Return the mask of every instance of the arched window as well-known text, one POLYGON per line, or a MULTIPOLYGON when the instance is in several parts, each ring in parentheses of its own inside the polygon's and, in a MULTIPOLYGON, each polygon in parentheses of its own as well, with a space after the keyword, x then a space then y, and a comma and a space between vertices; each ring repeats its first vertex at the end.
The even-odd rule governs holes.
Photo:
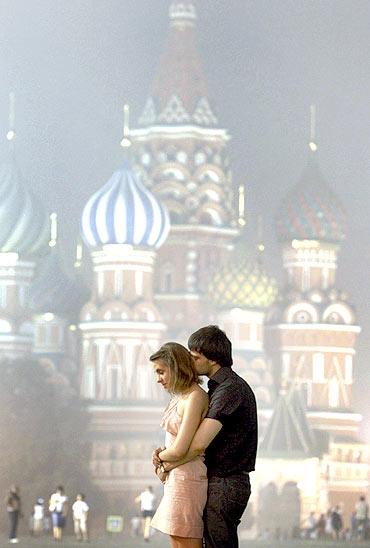
POLYGON ((121 395, 120 371, 120 367, 117 365, 107 365, 107 398, 111 400, 117 400, 121 398, 122 394, 121 395))
POLYGON ((339 385, 338 380, 336 377, 332 377, 329 381, 328 394, 328 400, 329 407, 334 408, 340 407, 339 406, 339 385))
POLYGON ((95 376, 93 367, 87 367, 85 371, 85 382, 84 397, 87 399, 94 399, 95 397, 95 376))
POLYGON ((308 323, 313 320, 312 319, 309 313, 305 310, 301 310, 297 312, 296 313, 293 318, 293 322, 296 323, 308 323))
POLYGON ((161 291, 164 293, 169 293, 173 291, 174 289, 174 269, 172 264, 169 263, 165 265, 164 266, 162 270, 161 283, 161 291))
POLYGON ((325 373, 324 369, 325 363, 325 358, 323 353, 314 353, 313 356, 313 382, 316 383, 324 383, 325 381, 325 373))

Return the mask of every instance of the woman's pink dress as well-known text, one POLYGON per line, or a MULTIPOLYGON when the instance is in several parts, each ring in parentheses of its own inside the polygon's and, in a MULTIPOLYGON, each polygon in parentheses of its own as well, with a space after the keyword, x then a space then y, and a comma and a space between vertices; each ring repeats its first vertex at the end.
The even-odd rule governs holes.
MULTIPOLYGON (((207 497, 207 472, 203 457, 199 456, 193 460, 176 468, 169 473, 164 485, 164 495, 151 522, 151 526, 169 535, 192 538, 203 538, 203 525, 202 516, 207 497)), ((182 418, 177 412, 178 399, 174 398, 170 402, 164 413, 161 424, 166 432, 166 447, 170 446, 174 441, 179 430, 182 418)))

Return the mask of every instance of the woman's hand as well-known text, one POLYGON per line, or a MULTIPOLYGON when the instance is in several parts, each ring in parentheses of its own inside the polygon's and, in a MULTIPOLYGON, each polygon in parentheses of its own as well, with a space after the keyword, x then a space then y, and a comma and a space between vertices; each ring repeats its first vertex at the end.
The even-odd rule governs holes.
POLYGON ((159 453, 163 451, 166 448, 160 447, 155 449, 154 449, 152 453, 152 461, 153 465, 155 468, 159 467, 162 463, 161 459, 159 457, 159 453))
POLYGON ((168 472, 165 470, 163 465, 159 465, 161 466, 156 467, 155 471, 157 476, 163 484, 166 480, 168 475, 168 472))

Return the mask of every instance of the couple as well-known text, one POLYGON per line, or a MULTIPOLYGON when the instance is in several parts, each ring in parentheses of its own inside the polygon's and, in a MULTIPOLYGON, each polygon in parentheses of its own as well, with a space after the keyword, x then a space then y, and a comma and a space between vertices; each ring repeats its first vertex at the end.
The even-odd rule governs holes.
POLYGON ((188 342, 190 352, 182 345, 172 342, 164 344, 157 352, 150 357, 158 382, 173 396, 164 413, 161 425, 166 432, 166 448, 154 449, 152 457, 157 474, 164 483, 164 495, 151 523, 152 527, 170 535, 172 548, 202 548, 202 537, 206 548, 238 548, 237 528, 250 496, 249 472, 254 470, 257 445, 257 417, 255 397, 249 385, 231 369, 233 363, 231 342, 223 331, 212 325, 200 329, 191 335, 188 342), (199 385, 198 375, 208 376, 208 395, 199 385))

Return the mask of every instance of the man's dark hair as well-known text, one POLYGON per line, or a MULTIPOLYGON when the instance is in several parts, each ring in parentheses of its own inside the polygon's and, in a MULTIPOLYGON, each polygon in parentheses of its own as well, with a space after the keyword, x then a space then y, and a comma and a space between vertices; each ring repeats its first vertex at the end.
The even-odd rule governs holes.
POLYGON ((231 367, 233 363, 232 354, 232 346, 231 342, 223 331, 217 325, 211 325, 201 328, 189 336, 188 346, 191 351, 195 351, 201 353, 209 360, 215 361, 219 365, 225 367, 231 367))

